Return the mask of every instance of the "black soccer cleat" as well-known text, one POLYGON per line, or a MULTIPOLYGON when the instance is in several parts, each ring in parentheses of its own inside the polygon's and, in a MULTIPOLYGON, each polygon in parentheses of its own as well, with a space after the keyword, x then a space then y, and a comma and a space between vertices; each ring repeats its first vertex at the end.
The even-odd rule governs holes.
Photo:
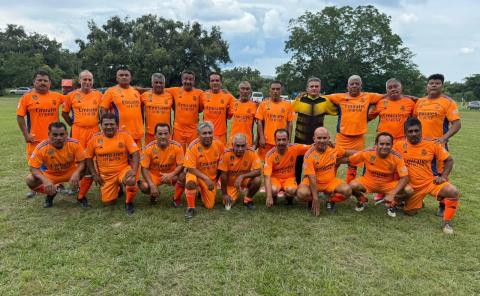
POLYGON ((255 210, 256 208, 253 202, 251 200, 250 202, 244 203, 245 207, 249 210, 255 210))
POLYGON ((49 208, 53 207, 53 202, 54 196, 47 196, 45 199, 44 206, 42 207, 46 208, 49 208))
POLYGON ((326 204, 326 208, 327 212, 333 213, 334 211, 335 213, 335 202, 331 201, 327 201, 326 204))
POLYGON ((78 199, 78 203, 83 207, 86 208, 90 207, 90 205, 87 198, 86 197, 82 197, 84 198, 78 199))
POLYGON ((195 213, 195 209, 193 208, 187 208, 186 212, 185 213, 185 218, 188 219, 192 219, 195 213))
POLYGON ((132 215, 134 212, 134 204, 132 203, 126 203, 125 206, 125 208, 127 215, 132 215))
POLYGON ((286 205, 289 206, 293 205, 293 199, 295 198, 288 196, 287 195, 285 199, 286 201, 286 205))

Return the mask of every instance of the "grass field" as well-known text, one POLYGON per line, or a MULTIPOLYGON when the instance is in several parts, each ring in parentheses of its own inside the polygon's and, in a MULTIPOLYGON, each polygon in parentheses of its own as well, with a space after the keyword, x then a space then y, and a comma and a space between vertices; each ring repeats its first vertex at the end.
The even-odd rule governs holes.
MULTIPOLYGON (((62 197, 55 201, 54 209, 42 209, 43 198, 25 199, 27 167, 24 154, 24 143, 15 121, 16 98, 2 97, 0 101, 0 197, 0 295, 7 295, 165 295, 405 295, 480 295, 480 208, 478 204, 478 173, 480 149, 480 112, 462 112, 462 131, 449 143, 456 164, 451 179, 462 193, 460 208, 454 223, 455 235, 443 235, 433 198, 426 199, 426 207, 415 217, 398 216, 394 219, 387 217, 383 208, 371 206, 363 213, 355 213, 353 200, 338 205, 337 214, 329 215, 323 210, 318 218, 307 214, 304 205, 296 204, 292 209, 281 205, 265 210, 263 193, 256 196, 258 211, 250 212, 238 205, 228 212, 218 205, 213 211, 200 208, 192 221, 185 221, 183 208, 173 210, 165 200, 152 208, 145 196, 138 194, 135 215, 126 216, 121 203, 112 208, 104 208, 98 200, 98 190, 95 186, 88 195, 94 207, 86 210, 77 206, 74 200, 62 197)), ((327 125, 332 132, 337 118, 327 118, 327 125)), ((167 188, 165 197, 170 197, 171 190, 167 188)), ((368 143, 372 143, 371 132, 368 143)))

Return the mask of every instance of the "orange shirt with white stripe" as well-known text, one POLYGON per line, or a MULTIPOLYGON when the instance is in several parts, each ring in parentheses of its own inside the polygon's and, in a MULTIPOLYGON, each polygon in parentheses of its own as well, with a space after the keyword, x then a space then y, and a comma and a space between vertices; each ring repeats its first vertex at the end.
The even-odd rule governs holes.
POLYGON ((173 96, 174 102, 174 129, 180 129, 183 133, 196 134, 196 129, 198 125, 199 119, 199 114, 203 109, 203 91, 195 88, 190 91, 186 91, 181 87, 174 87, 170 88, 166 88, 165 91, 169 93, 173 96))
POLYGON ((86 128, 94 127, 98 127, 99 110, 100 102, 101 104, 102 94, 98 91, 92 90, 87 94, 83 92, 79 89, 70 92, 67 96, 63 106, 62 111, 67 113, 72 112, 73 114, 73 125, 86 128))
POLYGON ((171 114, 173 103, 173 97, 169 92, 164 92, 161 94, 156 94, 152 91, 146 91, 141 96, 141 101, 144 107, 145 112, 146 132, 154 136, 155 132, 154 130, 157 123, 164 123, 171 126, 171 114))
POLYGON ((264 133, 266 144, 275 145, 275 139, 274 134, 277 129, 283 129, 287 127, 287 122, 291 122, 295 120, 295 112, 292 105, 288 102, 282 100, 278 102, 275 102, 270 99, 266 99, 259 106, 256 113, 255 117, 257 120, 264 121, 264 133))
POLYGON ((74 139, 68 138, 67 139, 62 148, 58 149, 52 145, 51 145, 49 140, 46 140, 37 145, 28 162, 29 166, 35 168, 40 169, 44 164, 46 168, 45 173, 55 176, 62 176, 75 169, 78 162, 85 160, 85 155, 84 150, 78 141, 74 139))
POLYGON ((287 147, 287 151, 282 155, 279 153, 276 147, 271 150, 267 153, 266 158, 264 169, 264 175, 269 176, 280 179, 295 178, 295 167, 297 156, 303 155, 307 152, 310 147, 309 145, 297 144, 289 144, 287 147))
POLYGON ((232 121, 230 133, 230 138, 229 143, 232 143, 233 138, 236 134, 240 133, 245 134, 247 139, 247 143, 250 147, 253 143, 253 130, 255 118, 255 114, 257 109, 257 104, 250 100, 243 102, 240 100, 236 100, 233 105, 231 111, 232 121))
POLYGON ((220 139, 226 139, 227 129, 227 117, 231 110, 236 99, 228 92, 222 90, 218 93, 214 93, 209 90, 204 92, 203 99, 203 107, 204 105, 203 114, 203 120, 212 122, 214 129, 214 136, 220 139))
POLYGON ((361 164, 365 164, 365 171, 364 178, 375 183, 390 182, 395 180, 395 173, 400 177, 408 176, 408 170, 399 152, 392 150, 384 159, 378 156, 375 148, 372 148, 361 151, 360 151, 349 157, 349 161, 351 164, 356 166, 361 164))
POLYGON ((312 147, 305 153, 304 162, 303 166, 305 175, 315 175, 317 184, 324 184, 329 182, 336 178, 336 164, 337 158, 343 157, 345 154, 345 150, 338 145, 334 148, 327 146, 327 149, 323 152, 318 152, 313 144, 312 147))
POLYGON ((227 173, 228 175, 227 186, 233 186, 238 176, 248 173, 252 171, 261 169, 262 165, 257 153, 252 149, 246 149, 244 155, 241 157, 237 157, 232 148, 226 150, 221 159, 218 168, 219 170, 227 173))
POLYGON ((414 111, 414 116, 420 120, 422 124, 422 134, 424 138, 433 138, 433 139, 442 137, 448 130, 450 122, 460 119, 460 116, 457 105, 453 100, 443 96, 435 99, 431 99, 427 97, 420 98, 416 103, 414 111))
POLYGON ((195 168, 204 174, 208 176, 211 180, 215 179, 217 175, 218 165, 221 158, 224 152, 225 147, 221 141, 214 139, 212 143, 208 148, 203 146, 198 138, 190 144, 185 155, 184 168, 195 168))
POLYGON ((174 141, 170 141, 169 145, 165 149, 161 149, 156 142, 152 142, 146 146, 142 154, 141 166, 145 168, 150 170, 151 173, 158 176, 169 173, 173 172, 178 166, 183 165, 184 160, 184 156, 182 146, 178 143, 174 141))
POLYGON ((396 139, 405 137, 404 130, 404 124, 413 114, 415 103, 411 98, 403 97, 397 100, 393 100, 386 98, 381 99, 375 106, 375 107, 370 113, 370 115, 375 116, 379 116, 379 120, 377 128, 377 133, 384 132, 388 132, 396 139))

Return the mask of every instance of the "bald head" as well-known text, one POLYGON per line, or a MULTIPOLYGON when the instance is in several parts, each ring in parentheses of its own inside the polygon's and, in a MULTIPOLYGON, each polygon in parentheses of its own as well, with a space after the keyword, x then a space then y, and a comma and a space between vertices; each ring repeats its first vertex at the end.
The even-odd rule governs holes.
POLYGON ((315 145, 315 149, 320 152, 324 152, 326 150, 330 140, 330 136, 328 130, 323 127, 319 127, 315 129, 313 138, 315 145))

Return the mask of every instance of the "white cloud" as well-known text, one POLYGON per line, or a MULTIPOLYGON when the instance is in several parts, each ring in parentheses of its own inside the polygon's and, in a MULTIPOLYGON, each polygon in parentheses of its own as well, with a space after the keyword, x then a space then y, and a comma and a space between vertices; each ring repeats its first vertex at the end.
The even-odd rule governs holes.
POLYGON ((419 19, 415 14, 411 13, 403 13, 398 16, 397 20, 399 23, 408 24, 414 23, 418 22, 419 19))
POLYGON ((265 14, 263 26, 263 30, 265 37, 270 38, 274 38, 279 37, 285 35, 286 29, 285 31, 286 24, 283 23, 281 19, 280 14, 276 9, 270 9, 272 10, 268 10, 265 14))
POLYGON ((464 47, 460 49, 460 53, 464 55, 468 55, 474 53, 475 51, 475 49, 473 48, 468 47, 464 47))

